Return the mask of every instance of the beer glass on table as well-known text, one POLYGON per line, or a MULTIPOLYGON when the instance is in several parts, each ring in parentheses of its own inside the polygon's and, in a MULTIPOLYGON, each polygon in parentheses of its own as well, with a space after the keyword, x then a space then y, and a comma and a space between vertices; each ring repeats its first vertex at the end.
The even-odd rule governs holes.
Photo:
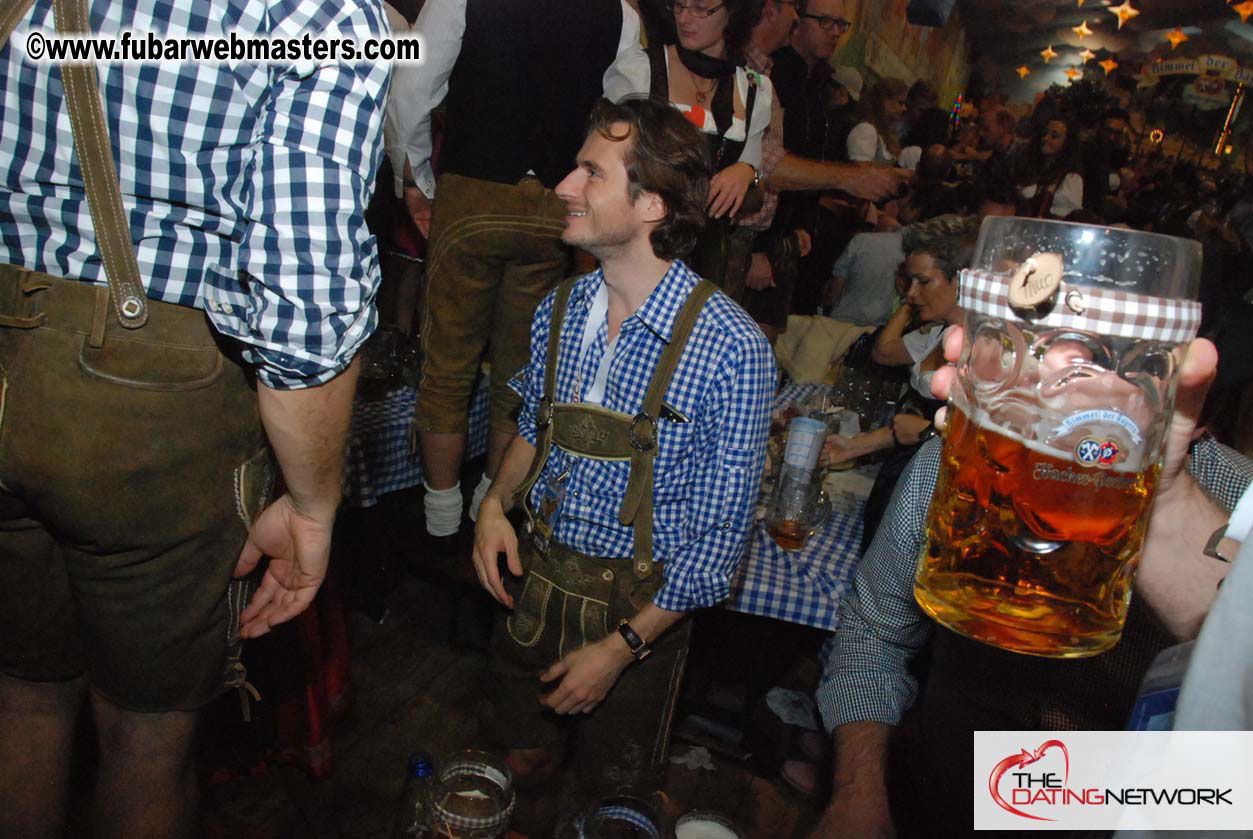
POLYGON ((952 391, 939 471, 914 585, 917 602, 936 621, 962 634, 1011 651, 1050 657, 1081 657, 1112 647, 1120 637, 1163 455, 1179 363, 1199 324, 1200 245, 1194 241, 1125 230, 1019 218, 989 218, 983 222, 971 269, 960 275, 960 302, 965 311, 965 342, 952 391))

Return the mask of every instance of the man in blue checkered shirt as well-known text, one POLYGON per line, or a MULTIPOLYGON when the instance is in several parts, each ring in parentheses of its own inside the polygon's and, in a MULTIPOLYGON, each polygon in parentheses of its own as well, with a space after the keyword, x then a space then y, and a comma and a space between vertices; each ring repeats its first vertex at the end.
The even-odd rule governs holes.
MULTIPOLYGON (((379 158, 388 65, 307 61, 288 65, 183 63, 97 64, 80 100, 60 66, 27 62, 23 46, 32 29, 56 30, 52 0, 38 0, 17 21, 16 33, 0 54, 0 220, 0 681, 0 837, 60 836, 77 713, 88 694, 100 736, 94 836, 191 836, 195 823, 194 737, 196 711, 229 686, 244 686, 237 640, 262 634, 308 607, 325 575, 355 379, 354 353, 375 327, 376 249, 363 217, 379 158), (103 110, 105 162, 88 174, 116 169, 118 188, 93 193, 94 216, 85 197, 86 135, 71 132, 68 100, 103 110), (101 253, 135 253, 143 295, 112 295, 101 253), (250 603, 231 578, 252 571, 263 554, 271 558, 250 603), (287 492, 269 504, 276 456, 287 492), (139 328, 122 320, 128 306, 148 313, 139 328)), ((336 33, 360 43, 389 31, 379 0, 202 0, 196 3, 93 0, 83 10, 94 34, 219 35, 229 30, 269 38, 336 33)))
POLYGON ((753 521, 776 378, 771 348, 751 318, 725 295, 699 280, 681 261, 702 225, 708 181, 706 152, 695 128, 664 104, 632 99, 615 106, 602 99, 574 170, 556 189, 568 208, 563 239, 599 257, 601 269, 564 286, 541 302, 532 324, 530 362, 513 382, 523 399, 519 432, 486 499, 477 524, 474 561, 481 583, 512 612, 494 639, 487 736, 506 749, 523 790, 546 778, 580 715, 590 715, 575 737, 573 761, 586 794, 605 795, 626 788, 642 794, 657 790, 672 710, 686 654, 689 612, 724 601, 753 521), (517 494, 531 523, 522 545, 505 516, 517 494), (504 583, 497 562, 501 553, 508 559, 504 583))

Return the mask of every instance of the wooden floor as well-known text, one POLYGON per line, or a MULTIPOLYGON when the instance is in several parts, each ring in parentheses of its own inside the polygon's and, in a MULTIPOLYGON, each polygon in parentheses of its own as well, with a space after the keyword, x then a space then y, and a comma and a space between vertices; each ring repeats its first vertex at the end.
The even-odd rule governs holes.
MULTIPOLYGON (((262 765, 267 739, 264 720, 252 726, 240 724, 237 702, 227 697, 210 715, 206 741, 203 835, 255 839, 263 837, 343 837, 381 839, 387 836, 407 754, 418 749, 431 752, 437 760, 457 749, 475 746, 480 683, 487 669, 483 650, 455 640, 475 633, 466 629, 466 599, 474 590, 397 572, 394 564, 383 597, 347 598, 370 611, 386 606, 386 617, 378 624, 358 608, 347 611, 352 658, 352 703, 347 713, 332 726, 333 772, 322 781, 312 781, 304 771, 271 758, 262 765)), ((665 787, 676 813, 697 809, 721 811, 742 826, 749 836, 770 839, 803 838, 816 818, 818 804, 774 778, 759 777, 753 768, 761 762, 727 749, 675 738, 665 787)), ((394 506, 369 513, 351 525, 353 549, 337 548, 336 562, 354 563, 342 554, 382 551, 404 562, 413 542, 394 506)), ((704 661, 695 647, 688 679, 703 696, 729 678, 729 693, 753 693, 747 684, 735 684, 736 660, 704 661)), ((680 706, 680 716, 708 710, 689 698, 680 706)), ((801 661, 802 679, 813 679, 812 662, 801 661)))

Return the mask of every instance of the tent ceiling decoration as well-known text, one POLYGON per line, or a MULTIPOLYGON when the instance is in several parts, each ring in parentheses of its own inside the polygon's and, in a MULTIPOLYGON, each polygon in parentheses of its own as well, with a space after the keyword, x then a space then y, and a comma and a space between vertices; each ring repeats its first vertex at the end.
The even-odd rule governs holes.
POLYGON ((1052 59, 1057 57, 1058 53, 1050 45, 1043 50, 1039 53, 1047 65, 1052 59))
POLYGON ((1066 68, 1074 63, 1112 60, 1117 63, 1110 79, 1133 78, 1159 60, 1188 60, 1207 55, 1231 57, 1239 66, 1253 68, 1253 0, 1173 0, 1089 0, 1081 5, 1077 0, 957 0, 971 48, 972 71, 988 79, 991 89, 1002 88, 1014 98, 1029 100, 1053 84, 1067 84, 1066 68), (1066 62, 1045 62, 1044 54, 1050 47, 1066 62), (1025 65, 1032 73, 1021 81, 1015 69, 1025 65), (1248 12, 1248 24, 1240 22, 1241 6, 1248 12))
POLYGON ((1111 6, 1108 10, 1118 18, 1118 28, 1121 30, 1124 25, 1129 21, 1141 13, 1131 5, 1130 0, 1125 0, 1120 6, 1111 6))
POLYGON ((1180 27, 1176 27, 1174 30, 1167 34, 1166 39, 1171 45, 1172 52, 1182 43, 1189 40, 1189 36, 1183 32, 1180 27))
POLYGON ((1119 63, 1111 58, 1109 58, 1098 63, 1103 68, 1106 75, 1108 75, 1114 71, 1119 65, 1119 63))

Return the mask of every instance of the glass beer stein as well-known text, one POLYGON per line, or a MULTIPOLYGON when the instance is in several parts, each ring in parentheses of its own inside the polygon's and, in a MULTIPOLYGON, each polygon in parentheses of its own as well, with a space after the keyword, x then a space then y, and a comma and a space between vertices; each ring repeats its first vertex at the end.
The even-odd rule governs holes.
POLYGON ((1165 444, 1179 362, 1199 323, 1200 245, 1194 241, 1117 229, 1017 218, 989 218, 983 222, 972 267, 960 276, 960 302, 965 311, 965 343, 951 396, 940 466, 916 576, 915 595, 920 606, 939 623, 975 639, 1016 652, 1061 658, 1093 655, 1114 645, 1120 637, 1165 444))

